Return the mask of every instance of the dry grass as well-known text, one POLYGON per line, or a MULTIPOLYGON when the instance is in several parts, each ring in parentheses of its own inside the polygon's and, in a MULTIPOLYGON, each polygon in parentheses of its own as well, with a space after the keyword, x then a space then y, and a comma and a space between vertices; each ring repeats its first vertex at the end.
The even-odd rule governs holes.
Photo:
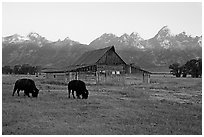
POLYGON ((180 134, 184 135, 193 134, 202 134, 202 79, 191 79, 193 78, 179 79, 170 77, 156 76, 152 76, 152 84, 143 84, 120 86, 122 85, 88 85, 87 87, 90 93, 89 97, 87 100, 67 98, 67 86, 62 84, 50 83, 41 78, 32 77, 35 81, 36 85, 40 90, 39 98, 32 98, 24 97, 22 91, 20 96, 12 97, 13 83, 22 76, 7 76, 3 75, 2 80, 2 135, 15 134, 26 135, 30 134, 35 135, 43 134, 48 135, 52 134, 55 135, 67 134, 82 135, 86 134, 99 135, 108 135, 121 134, 125 135, 140 134, 160 134, 164 135, 169 134, 180 134))

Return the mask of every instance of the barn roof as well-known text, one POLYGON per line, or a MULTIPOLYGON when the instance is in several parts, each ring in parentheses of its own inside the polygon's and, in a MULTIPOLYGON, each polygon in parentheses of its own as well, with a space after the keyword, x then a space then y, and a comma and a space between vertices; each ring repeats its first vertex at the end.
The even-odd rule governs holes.
POLYGON ((140 67, 134 64, 126 64, 129 66, 144 72, 145 73, 147 73, 151 74, 152 73, 148 71, 143 69, 143 68, 140 67))
POLYGON ((46 73, 64 73, 65 71, 65 69, 53 68, 43 68, 41 71, 41 72, 46 73))
POLYGON ((79 57, 80 58, 76 60, 71 66, 75 66, 86 65, 92 65, 96 64, 99 59, 108 51, 112 49, 112 50, 116 51, 115 50, 114 46, 110 46, 112 47, 108 47, 101 49, 94 50, 86 52, 79 57))

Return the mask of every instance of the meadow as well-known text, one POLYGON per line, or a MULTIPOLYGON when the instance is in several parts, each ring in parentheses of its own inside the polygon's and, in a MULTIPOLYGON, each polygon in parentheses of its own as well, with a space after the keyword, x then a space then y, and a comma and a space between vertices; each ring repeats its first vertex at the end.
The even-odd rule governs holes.
POLYGON ((67 98, 67 84, 62 82, 54 81, 49 81, 42 77, 29 76, 9 75, 2 75, 2 134, 5 135, 193 135, 202 134, 202 78, 176 78, 172 76, 156 75, 151 75, 151 84, 134 84, 122 85, 106 84, 102 85, 88 84, 87 88, 90 94, 88 99, 79 99, 67 98), (15 81, 23 77, 27 77, 32 79, 36 82, 36 87, 40 90, 38 98, 31 98, 23 96, 23 92, 20 92, 20 97, 16 94, 12 97, 13 88, 15 81))

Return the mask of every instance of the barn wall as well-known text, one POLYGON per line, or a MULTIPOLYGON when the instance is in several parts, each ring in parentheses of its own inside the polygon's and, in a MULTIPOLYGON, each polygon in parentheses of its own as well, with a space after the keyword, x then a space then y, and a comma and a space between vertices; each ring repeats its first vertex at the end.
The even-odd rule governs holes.
POLYGON ((143 76, 143 83, 150 83, 150 74, 146 73, 144 73, 143 76))
POLYGON ((111 73, 113 71, 121 71, 119 72, 124 73, 124 66, 122 65, 116 65, 118 66, 114 65, 97 65, 97 71, 105 71, 107 73, 111 73))
POLYGON ((107 84, 120 85, 124 85, 125 83, 125 79, 124 74, 120 74, 114 73, 116 74, 105 73, 107 74, 100 73, 99 75, 99 79, 98 83, 101 84, 107 84))
POLYGON ((95 72, 96 70, 96 65, 89 65, 91 66, 82 67, 75 70, 75 71, 82 72, 95 72))
POLYGON ((142 74, 144 72, 136 68, 131 67, 131 73, 141 73, 142 74))
POLYGON ((72 81, 73 80, 78 79, 78 77, 77 72, 70 72, 66 73, 66 82, 72 81))
MULTIPOLYGON (((124 76, 120 74, 114 73, 115 74, 110 73, 96 72, 88 72, 90 73, 84 72, 70 72, 66 74, 66 76, 67 82, 68 82, 75 79, 81 80, 85 82, 87 84, 124 84, 125 82, 124 76)), ((114 72, 116 72, 115 70, 114 72)))
POLYGON ((92 72, 87 73, 85 72, 81 72, 79 73, 78 74, 78 79, 86 82, 87 83, 92 84, 96 84, 96 74, 94 72, 90 73, 92 72))

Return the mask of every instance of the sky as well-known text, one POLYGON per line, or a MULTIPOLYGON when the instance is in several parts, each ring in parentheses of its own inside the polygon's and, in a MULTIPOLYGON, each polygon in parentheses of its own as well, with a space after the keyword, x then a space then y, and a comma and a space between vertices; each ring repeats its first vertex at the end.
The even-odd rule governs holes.
POLYGON ((2 2, 2 35, 3 37, 15 34, 26 36, 31 32, 35 32, 49 40, 53 41, 62 40, 68 37, 73 40, 84 44, 88 44, 105 33, 112 33, 118 36, 122 35, 125 33, 130 34, 133 32, 137 32, 142 38, 147 39, 152 38, 162 27, 167 25, 173 35, 185 31, 189 35, 194 36, 198 36, 202 35, 202 2, 153 2, 152 3, 148 2, 143 3, 141 2, 91 2, 79 2, 75 3, 71 2, 40 2, 36 3, 32 2, 2 2))

